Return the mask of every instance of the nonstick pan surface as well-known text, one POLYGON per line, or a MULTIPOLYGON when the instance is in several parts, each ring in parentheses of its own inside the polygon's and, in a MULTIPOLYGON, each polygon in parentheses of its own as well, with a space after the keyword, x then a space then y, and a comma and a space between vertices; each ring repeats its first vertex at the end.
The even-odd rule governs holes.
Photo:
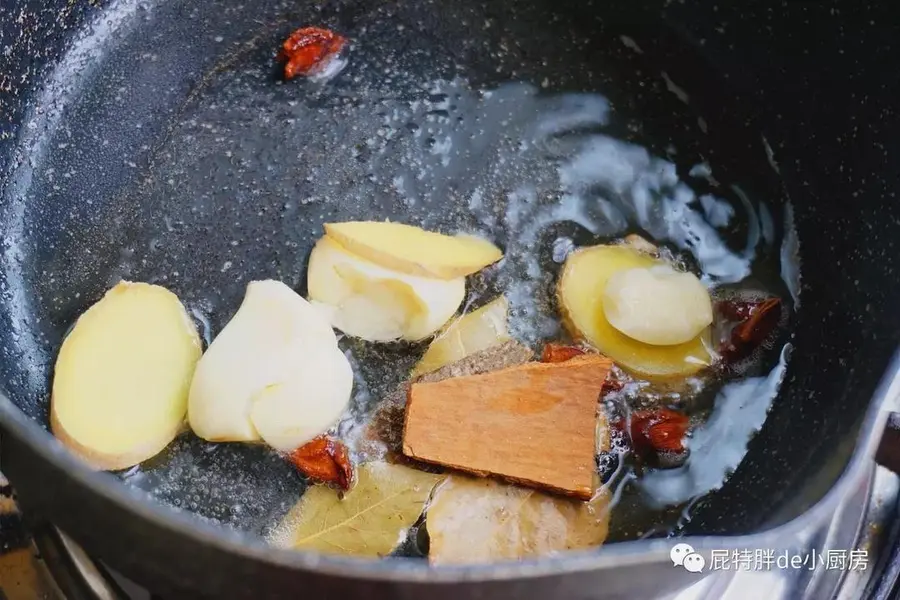
MULTIPOLYGON (((45 427, 48 389, 56 348, 78 314, 121 278, 159 283, 174 290, 192 310, 208 341, 234 313, 249 280, 276 278, 304 293, 305 261, 324 221, 387 217, 434 227, 488 230, 512 256, 533 246, 548 249, 562 235, 581 243, 591 239, 579 219, 563 220, 527 239, 507 227, 508 200, 526 180, 540 193, 556 183, 552 161, 570 154, 569 138, 600 133, 632 142, 688 171, 694 164, 709 162, 718 180, 739 185, 750 198, 765 200, 781 240, 788 199, 748 96, 742 96, 689 41, 647 17, 652 7, 601 9, 588 3, 338 2, 319 5, 274 2, 204 4, 174 2, 112 3, 73 43, 40 92, 35 94, 3 190, 2 373, 5 393, 28 415, 45 427), (294 28, 309 24, 332 28, 351 38, 347 67, 330 82, 281 81, 273 50, 294 28), (522 137, 538 141, 538 147, 522 147, 522 137)), ((161 501, 239 530, 262 534, 296 499, 304 483, 288 465, 263 449, 233 445, 216 447, 186 436, 150 464, 124 477, 161 501)), ((817 397, 824 389, 851 389, 847 377, 876 378, 886 363, 886 348, 878 348, 879 361, 813 382, 810 358, 801 360, 767 426, 778 447, 751 446, 751 474, 738 478, 724 497, 743 500, 697 508, 696 532, 749 531, 765 521, 768 510, 804 478, 800 468, 819 462, 839 414, 833 397, 813 416, 820 438, 798 428, 796 399, 817 397)), ((361 349, 355 410, 363 415, 416 357, 400 352, 370 357, 361 349), (377 368, 388 359, 398 366, 395 374, 377 368)), ((814 308, 809 320, 799 322, 795 355, 841 343, 853 350, 866 338, 860 331, 834 330, 832 339, 822 344, 820 329, 830 309, 814 308)), ((859 299, 826 290, 826 266, 813 266, 808 285, 847 316, 859 299)), ((598 221, 594 235, 610 236, 638 227, 637 219, 598 221)), ((867 398, 861 387, 847 404, 846 426, 860 422, 867 398)), ((795 216, 801 239, 816 224, 800 193, 795 216)), ((475 285, 472 300, 491 297, 509 282, 487 278, 475 285)), ((823 256, 836 256, 841 242, 816 239, 823 256)), ((754 275, 777 287, 781 274, 762 271, 754 275)), ((534 204, 560 201, 559 195, 537 193, 534 204)), ((875 312, 888 299, 875 296, 870 304, 875 312)), ((747 240, 747 231, 733 231, 737 243, 747 240)))

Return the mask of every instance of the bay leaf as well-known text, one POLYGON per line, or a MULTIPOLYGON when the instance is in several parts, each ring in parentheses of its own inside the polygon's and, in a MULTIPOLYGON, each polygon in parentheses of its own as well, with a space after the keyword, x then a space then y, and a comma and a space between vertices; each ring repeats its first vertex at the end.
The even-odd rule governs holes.
POLYGON ((607 537, 609 521, 609 492, 602 487, 590 502, 585 502, 559 497, 497 481, 454 475, 447 478, 435 491, 426 513, 426 526, 430 540, 429 561, 434 564, 484 563, 499 560, 542 556, 564 550, 601 546, 607 537))
POLYGON ((404 532, 417 521, 434 487, 444 477, 403 466, 381 462, 363 464, 357 471, 357 481, 351 490, 340 497, 336 491, 326 486, 314 486, 307 490, 270 538, 270 542, 278 546, 326 553, 362 556, 386 556, 402 541, 404 532))

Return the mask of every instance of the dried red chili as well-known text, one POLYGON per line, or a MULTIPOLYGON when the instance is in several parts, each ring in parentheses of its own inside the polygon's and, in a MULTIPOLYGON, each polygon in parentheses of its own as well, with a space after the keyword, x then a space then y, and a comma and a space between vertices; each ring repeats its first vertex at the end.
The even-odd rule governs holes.
POLYGON ((781 319, 781 299, 776 297, 757 303, 753 306, 736 305, 729 310, 735 315, 747 314, 732 331, 729 340, 723 343, 719 351, 725 363, 734 363, 748 356, 768 339, 778 325, 781 319))
POLYGON ((689 421, 687 416, 669 409, 657 409, 659 410, 636 411, 631 417, 631 436, 633 444, 647 450, 652 450, 656 452, 680 452, 684 450, 683 440, 686 433, 689 421))
POLYGON ((293 32, 283 44, 278 56, 278 60, 286 63, 284 69, 285 78, 289 80, 299 75, 305 75, 314 74, 327 60, 341 51, 346 42, 346 38, 329 30, 317 27, 304 27, 293 32))
POLYGON ((543 349, 541 357, 541 362, 548 363, 555 363, 564 362, 578 356, 587 353, 580 348, 574 346, 570 346, 552 343, 547 343, 543 349))
POLYGON ((604 395, 608 393, 617 392, 622 390, 624 386, 623 382, 611 378, 609 374, 603 384, 601 391, 601 395, 604 395))
POLYGON ((723 300, 716 303, 716 310, 726 319, 730 321, 742 321, 750 316, 756 308, 758 308, 762 301, 740 300, 723 300))
POLYGON ((639 461, 660 464, 664 458, 682 457, 686 455, 684 440, 689 424, 689 420, 687 416, 669 409, 635 411, 632 415, 629 423, 626 419, 617 420, 614 426, 621 431, 627 431, 632 450, 639 461))
MULTIPOLYGON (((578 356, 586 354, 587 351, 576 346, 572 346, 553 343, 549 343, 545 345, 541 355, 541 362, 548 363, 555 363, 564 362, 578 356)), ((610 373, 604 382, 601 392, 601 396, 614 391, 619 391, 624 387, 623 383, 613 378, 612 373, 610 373)))
POLYGON ((344 490, 348 490, 353 477, 353 472, 346 447, 340 442, 321 435, 295 450, 289 456, 290 462, 299 470, 313 480, 321 482, 334 484, 344 490))

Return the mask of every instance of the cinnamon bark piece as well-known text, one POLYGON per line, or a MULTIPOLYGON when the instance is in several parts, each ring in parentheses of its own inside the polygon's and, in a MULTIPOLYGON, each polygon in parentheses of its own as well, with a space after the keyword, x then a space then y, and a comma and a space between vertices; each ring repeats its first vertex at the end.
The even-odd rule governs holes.
POLYGON ((444 366, 437 370, 420 376, 404 383, 386 396, 374 414, 364 437, 369 440, 384 444, 388 452, 393 455, 402 454, 402 436, 405 418, 405 410, 411 382, 435 382, 444 380, 449 378, 481 374, 526 363, 534 357, 533 351, 516 341, 509 341, 468 356, 456 362, 444 366))
POLYGON ((595 468, 598 399, 612 362, 604 356, 588 354, 559 363, 529 363, 484 374, 452 378, 437 382, 413 383, 409 393, 403 440, 403 453, 412 458, 457 469, 481 476, 495 476, 528 486, 584 499, 591 498, 595 468))

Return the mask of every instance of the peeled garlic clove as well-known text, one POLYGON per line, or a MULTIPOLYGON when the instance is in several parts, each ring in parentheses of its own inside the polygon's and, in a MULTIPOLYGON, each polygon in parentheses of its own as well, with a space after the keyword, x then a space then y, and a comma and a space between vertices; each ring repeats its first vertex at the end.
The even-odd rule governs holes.
POLYGON ((213 342, 198 364, 191 387, 188 408, 188 419, 191 427, 198 436, 209 441, 271 441, 277 449, 293 449, 326 430, 335 422, 348 404, 352 385, 352 372, 346 357, 339 351, 334 331, 322 313, 283 283, 269 280, 250 282, 240 308, 213 342))
POLYGON ((334 314, 334 326, 344 332, 352 332, 357 336, 369 341, 384 342, 397 340, 404 337, 411 321, 428 310, 421 301, 412 287, 406 282, 394 279, 371 277, 350 263, 341 263, 334 266, 335 273, 351 287, 352 293, 345 297, 334 314))
POLYGON ((610 277, 602 294, 602 306, 605 317, 615 329, 633 339, 650 345, 661 346, 677 345, 690 341, 713 322, 712 304, 707 290, 695 275, 677 271, 668 266, 661 265, 648 268, 636 268, 617 272, 610 277))
POLYGON ((250 414, 250 419, 263 441, 277 450, 289 453, 327 430, 341 417, 352 391, 353 374, 347 359, 337 347, 307 351, 295 364, 295 369, 289 378, 278 384, 267 386, 254 397, 250 414))
POLYGON ((333 325, 346 334, 372 342, 386 342, 400 339, 415 341, 423 339, 435 333, 448 322, 462 303, 465 293, 465 277, 446 280, 410 275, 383 267, 349 251, 328 236, 324 236, 317 243, 310 257, 307 278, 309 298, 312 302, 329 306, 333 325))

